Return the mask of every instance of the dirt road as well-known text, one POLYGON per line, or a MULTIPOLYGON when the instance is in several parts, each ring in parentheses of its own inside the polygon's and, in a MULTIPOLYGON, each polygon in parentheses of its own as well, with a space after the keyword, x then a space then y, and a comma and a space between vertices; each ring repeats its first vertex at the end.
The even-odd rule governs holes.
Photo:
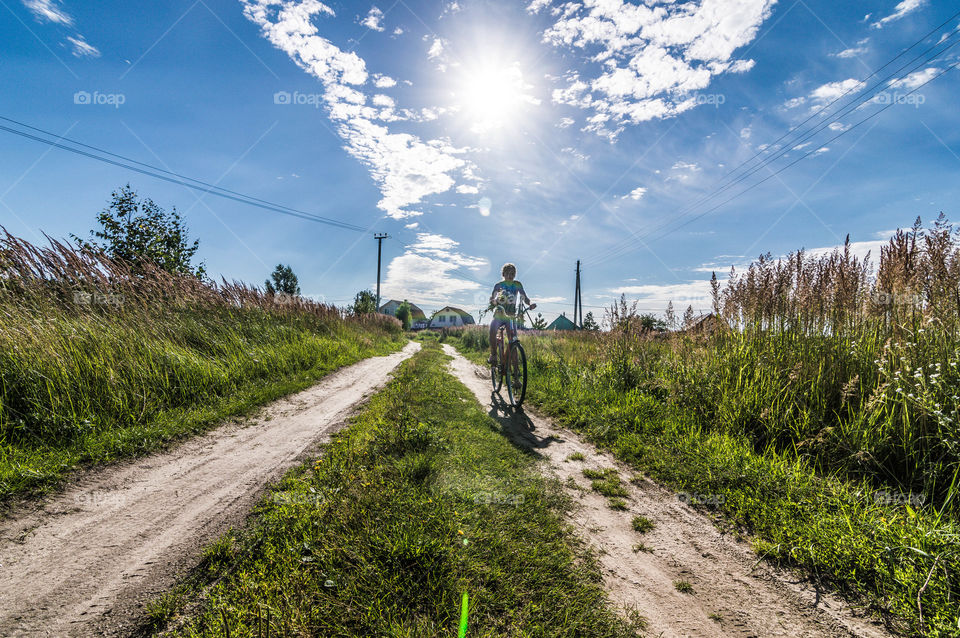
POLYGON ((598 452, 595 447, 531 411, 517 415, 502 402, 492 397, 488 373, 457 354, 451 346, 444 344, 444 351, 454 357, 451 369, 501 425, 507 435, 542 458, 544 470, 559 478, 579 505, 573 510, 571 523, 581 536, 599 551, 606 588, 616 604, 635 609, 648 620, 647 632, 649 636, 678 637, 838 637, 843 636, 882 637, 890 635, 876 622, 857 616, 844 602, 805 583, 798 575, 759 562, 747 544, 720 533, 709 518, 682 501, 677 494, 645 479, 637 485, 629 483, 634 473, 610 455, 598 452), (585 469, 616 468, 629 495, 627 511, 609 509, 607 499, 593 491, 581 472, 585 469), (644 535, 633 531, 631 521, 636 515, 647 517, 656 526, 644 535), (692 592, 679 592, 675 583, 684 581, 692 585, 692 592), (584 455, 583 461, 566 460, 575 452, 584 455), (642 542, 648 549, 633 549, 642 542), (568 485, 571 478, 578 487, 568 485))
POLYGON ((248 424, 226 426, 186 442, 171 451, 96 472, 47 501, 0 522, 0 636, 64 636, 127 635, 143 604, 171 587, 177 574, 198 562, 198 549, 243 519, 264 488, 336 431, 359 401, 385 383, 391 370, 420 347, 411 342, 400 353, 368 359, 329 375, 314 387, 268 406, 248 424))

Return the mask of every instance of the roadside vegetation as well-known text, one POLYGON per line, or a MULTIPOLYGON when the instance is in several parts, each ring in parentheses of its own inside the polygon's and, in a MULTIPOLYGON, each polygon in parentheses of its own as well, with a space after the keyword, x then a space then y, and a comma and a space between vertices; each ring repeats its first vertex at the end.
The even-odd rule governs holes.
MULTIPOLYGON (((0 502, 49 487, 74 468, 152 451, 171 440, 215 425, 222 419, 308 386, 334 369, 372 355, 399 349, 405 341, 396 319, 379 315, 349 315, 336 308, 278 292, 267 293, 234 281, 217 284, 189 265, 185 229, 177 227, 175 237, 153 231, 163 226, 163 214, 148 210, 140 225, 108 216, 104 238, 128 251, 112 259, 101 246, 70 246, 50 239, 49 247, 38 247, 3 231, 0 235, 0 502), (158 259, 136 259, 137 249, 158 259), (138 235, 146 225, 153 229, 150 237, 138 235)), ((130 205, 129 193, 120 192, 121 200, 130 205)))
POLYGON ((270 490, 245 531, 229 534, 206 551, 207 559, 182 586, 150 607, 154 630, 173 636, 279 636, 283 635, 420 637, 458 635, 463 593, 469 596, 468 636, 616 637, 638 635, 609 607, 596 562, 562 520, 568 504, 560 488, 540 477, 533 458, 511 444, 466 388, 443 368, 448 358, 433 340, 425 340, 421 351, 398 368, 395 377, 325 449, 318 459, 292 471, 270 490))
MULTIPOLYGON (((933 636, 957 635, 960 561, 957 494, 960 453, 960 261, 956 230, 942 217, 931 227, 898 232, 883 249, 876 268, 852 255, 849 245, 830 254, 794 253, 780 260, 764 255, 743 273, 731 272, 726 284, 713 280, 716 319, 678 333, 662 334, 643 329, 633 308, 622 301, 607 312, 609 332, 523 337, 531 372, 528 400, 621 458, 687 495, 687 501, 718 508, 755 534, 757 551, 776 562, 807 568, 814 577, 841 590, 862 594, 906 633, 933 636)), ((450 333, 447 338, 479 363, 486 357, 487 337, 482 328, 450 333)))

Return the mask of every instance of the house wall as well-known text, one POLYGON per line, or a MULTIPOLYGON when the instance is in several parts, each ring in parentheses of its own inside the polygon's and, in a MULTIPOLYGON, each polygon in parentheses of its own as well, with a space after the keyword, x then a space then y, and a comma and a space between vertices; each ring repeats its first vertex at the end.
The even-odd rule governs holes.
POLYGON ((429 327, 439 328, 446 327, 455 327, 464 325, 461 316, 456 313, 448 312, 446 313, 438 313, 433 319, 429 327))

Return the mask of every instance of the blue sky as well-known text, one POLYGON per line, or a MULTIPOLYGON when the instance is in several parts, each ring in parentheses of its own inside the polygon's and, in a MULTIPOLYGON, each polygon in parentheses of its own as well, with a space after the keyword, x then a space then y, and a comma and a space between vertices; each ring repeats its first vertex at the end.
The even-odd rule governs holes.
POLYGON ((761 254, 836 247, 848 232, 859 253, 877 249, 893 229, 944 212, 957 218, 960 133, 957 121, 957 18, 865 83, 858 83, 955 13, 954 3, 917 0, 840 3, 827 0, 549 1, 321 2, 314 0, 191 0, 156 3, 0 0, 0 115, 245 194, 365 227, 365 234, 287 217, 127 171, 0 131, 0 225, 30 240, 87 233, 115 187, 125 184, 184 214, 210 272, 259 284, 278 262, 292 265, 306 295, 341 304, 375 283, 376 247, 372 232, 385 232, 383 297, 408 298, 429 309, 452 303, 476 314, 505 261, 517 263, 520 278, 549 319, 572 306, 575 261, 583 260, 584 304, 596 313, 622 292, 649 310, 709 306, 707 280, 761 254), (840 117, 839 108, 881 81, 878 96, 840 117), (813 114, 811 139, 776 140, 813 114), (731 188, 715 193, 764 158, 774 160, 731 188), (897 69, 943 39, 924 59, 897 69))

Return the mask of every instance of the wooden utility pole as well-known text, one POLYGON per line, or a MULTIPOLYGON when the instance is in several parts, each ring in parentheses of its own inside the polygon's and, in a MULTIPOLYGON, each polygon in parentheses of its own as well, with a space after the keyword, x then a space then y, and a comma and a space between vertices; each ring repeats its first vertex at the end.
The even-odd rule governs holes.
POLYGON ((379 312, 381 296, 380 292, 381 270, 382 244, 383 239, 390 238, 386 233, 378 233, 373 236, 378 242, 377 278, 376 301, 376 312, 379 312))
POLYGON ((573 322, 577 328, 582 328, 582 307, 581 290, 580 267, 580 260, 577 260, 576 267, 575 301, 575 305, 573 317, 573 322), (579 312, 579 321, 578 318, 578 310, 579 312))

